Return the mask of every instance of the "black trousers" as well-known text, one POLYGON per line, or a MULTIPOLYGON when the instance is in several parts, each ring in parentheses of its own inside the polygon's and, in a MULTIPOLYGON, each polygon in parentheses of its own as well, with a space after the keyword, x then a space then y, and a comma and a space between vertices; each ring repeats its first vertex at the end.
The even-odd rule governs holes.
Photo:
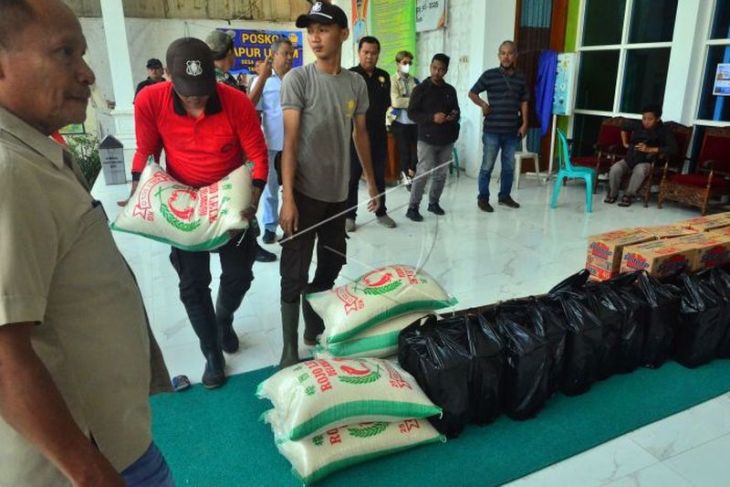
MULTIPOLYGON (((387 211, 385 204, 385 169, 387 157, 387 135, 384 135, 382 140, 370 140, 371 155, 377 190, 381 195, 379 199, 380 205, 376 212, 376 216, 381 216, 386 215, 387 211)), ((347 204, 348 211, 347 218, 355 219, 357 214, 358 194, 359 183, 363 173, 362 166, 356 152, 353 144, 351 147, 351 175, 349 185, 347 204)))
POLYGON ((418 159, 417 154, 417 143, 418 133, 416 124, 404 124, 394 121, 391 126, 391 130, 395 138, 397 145, 401 171, 407 174, 409 170, 415 174, 418 159))
POLYGON ((299 302, 300 296, 304 293, 316 292, 331 289, 341 269, 346 264, 346 238, 344 214, 325 223, 321 223, 345 211, 347 202, 332 203, 316 200, 295 191, 295 200, 299 214, 299 230, 293 237, 282 244, 282 252, 280 262, 281 288, 281 300, 287 303, 299 302), (317 263, 314 278, 309 283, 309 270, 314 252, 315 240, 317 247, 317 263))
POLYGON ((251 227, 239 243, 240 235, 232 239, 224 246, 213 252, 190 252, 172 247, 170 260, 179 277, 180 298, 185 308, 192 326, 200 341, 201 349, 204 353, 220 350, 216 315, 224 318, 232 316, 240 305, 254 278, 252 270, 257 250, 255 232, 251 227), (212 300, 209 286, 211 282, 210 263, 210 253, 218 253, 222 270, 218 296, 215 309, 212 300))

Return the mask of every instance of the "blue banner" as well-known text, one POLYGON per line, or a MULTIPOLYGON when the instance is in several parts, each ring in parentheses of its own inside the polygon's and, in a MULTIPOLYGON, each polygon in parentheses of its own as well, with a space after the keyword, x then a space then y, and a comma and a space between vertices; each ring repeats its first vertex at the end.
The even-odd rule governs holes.
POLYGON ((231 72, 237 73, 241 72, 249 74, 254 73, 254 68, 257 62, 265 59, 271 55, 270 50, 271 44, 280 38, 286 38, 290 40, 294 46, 294 50, 292 67, 297 67, 303 65, 303 35, 301 31, 278 31, 258 30, 236 29, 225 29, 221 28, 222 31, 234 33, 234 49, 235 61, 233 66, 231 72))

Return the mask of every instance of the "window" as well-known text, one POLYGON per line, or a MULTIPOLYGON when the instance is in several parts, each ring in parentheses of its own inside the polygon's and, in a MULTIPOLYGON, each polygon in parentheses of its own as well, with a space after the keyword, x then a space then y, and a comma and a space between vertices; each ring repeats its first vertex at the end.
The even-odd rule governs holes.
POLYGON ((723 126, 730 121, 730 95, 713 95, 719 64, 730 64, 730 0, 716 0, 711 24, 709 38, 706 43, 706 60, 697 116, 698 120, 714 122, 723 126))
MULTIPOLYGON (((582 13, 582 33, 579 46, 579 66, 577 82, 575 116, 573 123, 574 147, 577 154, 591 151, 602 118, 617 116, 638 117, 643 106, 663 103, 678 5, 678 0, 585 0, 582 13)), ((730 0, 721 0, 729 4, 730 0)))

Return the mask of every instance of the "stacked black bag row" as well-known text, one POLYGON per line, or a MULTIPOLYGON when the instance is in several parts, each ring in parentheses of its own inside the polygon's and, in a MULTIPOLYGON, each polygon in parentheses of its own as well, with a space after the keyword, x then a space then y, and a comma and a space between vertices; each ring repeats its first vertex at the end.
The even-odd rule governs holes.
POLYGON ((669 280, 660 281, 643 272, 625 274, 601 283, 588 282, 589 272, 583 271, 570 277, 553 288, 547 295, 517 299, 484 308, 479 311, 443 318, 431 316, 423 323, 414 323, 400 333, 398 357, 400 364, 414 376, 424 391, 444 412, 442 418, 430 418, 435 427, 450 438, 457 437, 468 423, 487 424, 503 412, 514 419, 527 419, 536 415, 553 394, 577 395, 586 392, 594 382, 618 373, 628 373, 641 366, 656 369, 671 357, 686 367, 696 367, 719 357, 730 358, 730 272, 717 268, 696 275, 684 274, 669 280))

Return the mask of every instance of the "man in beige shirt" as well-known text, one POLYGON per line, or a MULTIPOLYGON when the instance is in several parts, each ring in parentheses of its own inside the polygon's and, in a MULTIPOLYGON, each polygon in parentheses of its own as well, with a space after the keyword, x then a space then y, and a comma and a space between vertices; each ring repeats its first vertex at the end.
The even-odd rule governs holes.
POLYGON ((91 198, 87 182, 67 151, 47 136, 67 124, 83 122, 94 75, 82 58, 87 45, 76 17, 60 0, 0 1, 0 453, 0 486, 122 486, 127 485, 172 486, 172 477, 160 453, 152 443, 148 395, 150 391, 150 340, 143 302, 133 276, 112 239, 102 207, 91 198))

